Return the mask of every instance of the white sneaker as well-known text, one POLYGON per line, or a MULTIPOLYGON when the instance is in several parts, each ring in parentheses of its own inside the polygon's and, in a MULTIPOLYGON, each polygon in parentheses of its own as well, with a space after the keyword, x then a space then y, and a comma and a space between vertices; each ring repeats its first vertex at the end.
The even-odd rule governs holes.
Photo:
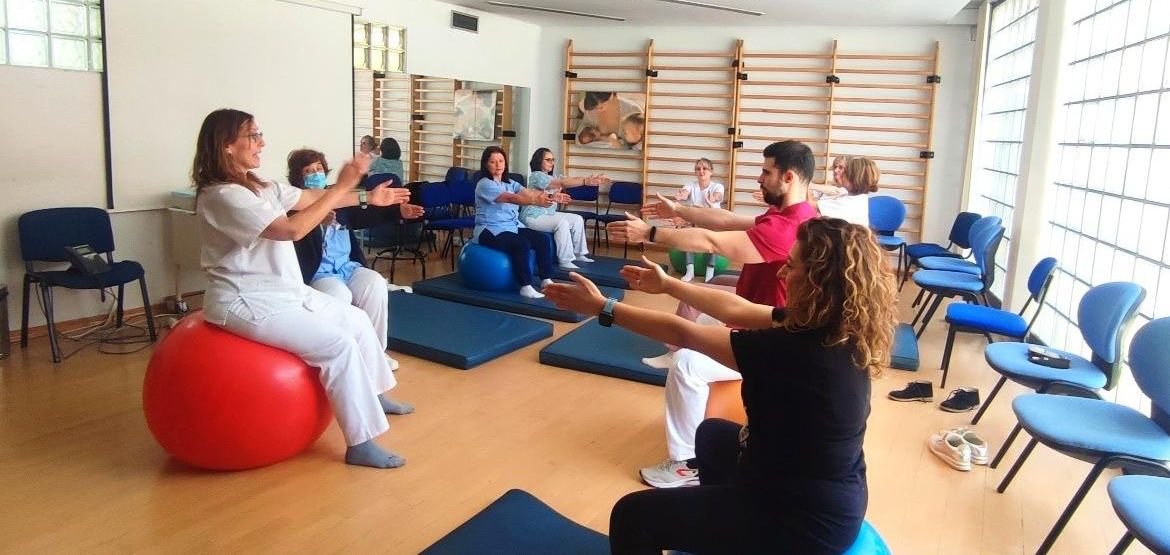
POLYGON ((552 279, 546 278, 541 281, 541 287, 542 289, 549 286, 554 284, 555 283, 552 279))
POLYGON ((698 469, 692 467, 685 461, 673 461, 668 459, 657 465, 640 469, 640 475, 643 481, 654 488, 670 488, 699 485, 698 469))
POLYGON ((710 282, 715 275, 715 267, 708 266, 706 270, 705 275, 704 282, 710 282))
POLYGON ((407 293, 413 293, 413 290, 411 286, 404 286, 395 284, 387 281, 387 288, 389 292, 392 292, 401 290, 407 293))
POLYGON ((537 291, 530 285, 524 285, 519 291, 520 295, 527 298, 537 299, 544 298, 544 295, 538 291, 537 291))
POLYGON ((680 279, 684 282, 689 282, 693 280, 694 276, 693 271, 688 270, 680 279))
POLYGON ((944 431, 930 436, 928 443, 931 452, 937 456, 950 466, 961 471, 969 471, 971 467, 971 449, 959 434, 949 431, 944 431))
POLYGON ((572 262, 567 262, 559 264, 559 268, 567 270, 574 270, 581 268, 572 262))
POLYGON ((391 371, 394 372, 398 371, 400 366, 399 362, 388 354, 386 354, 387 363, 390 367, 391 371))
POLYGON ((969 448, 971 453, 971 463, 978 465, 987 465, 989 462, 988 446, 985 440, 979 436, 976 432, 965 427, 960 427, 950 431, 958 435, 969 448))
POLYGON ((642 363, 653 368, 664 369, 669 369, 674 363, 674 352, 669 351, 661 355, 653 357, 646 357, 641 359, 642 363))
POLYGON ((595 260, 585 255, 580 255, 575 258, 575 262, 587 263, 591 263, 596 261, 595 260))

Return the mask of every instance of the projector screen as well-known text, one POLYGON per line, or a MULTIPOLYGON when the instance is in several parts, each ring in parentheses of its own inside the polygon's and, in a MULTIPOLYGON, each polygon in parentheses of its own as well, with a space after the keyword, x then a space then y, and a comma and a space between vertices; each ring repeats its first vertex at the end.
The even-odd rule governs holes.
POLYGON ((106 3, 106 61, 113 202, 117 211, 166 207, 170 191, 188 188, 197 132, 206 114, 218 108, 236 108, 253 114, 266 141, 259 172, 267 178, 285 181, 287 155, 291 149, 308 147, 323 151, 334 169, 352 154, 353 101, 352 52, 352 20, 349 14, 271 0, 121 0, 106 3))

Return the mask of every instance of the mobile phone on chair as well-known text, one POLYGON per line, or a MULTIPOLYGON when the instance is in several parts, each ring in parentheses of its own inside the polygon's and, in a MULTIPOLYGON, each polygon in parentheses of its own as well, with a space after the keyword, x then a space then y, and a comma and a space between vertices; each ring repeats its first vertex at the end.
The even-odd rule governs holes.
POLYGON ((1070 367, 1070 361, 1069 359, 1054 351, 1038 345, 1031 345, 1028 349, 1028 360, 1033 363, 1053 368, 1066 369, 1070 367))

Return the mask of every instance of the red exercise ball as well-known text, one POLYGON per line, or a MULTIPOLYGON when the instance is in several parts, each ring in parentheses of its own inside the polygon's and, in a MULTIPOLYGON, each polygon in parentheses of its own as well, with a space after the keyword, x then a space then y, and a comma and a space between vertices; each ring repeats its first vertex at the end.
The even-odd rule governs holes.
POLYGON ((332 420, 331 407, 318 378, 318 371, 291 353, 246 339, 206 322, 200 312, 183 318, 157 346, 148 366, 143 391, 143 407, 149 428, 160 445, 175 458, 195 467, 217 470, 241 470, 269 465, 296 455, 316 441, 332 420))

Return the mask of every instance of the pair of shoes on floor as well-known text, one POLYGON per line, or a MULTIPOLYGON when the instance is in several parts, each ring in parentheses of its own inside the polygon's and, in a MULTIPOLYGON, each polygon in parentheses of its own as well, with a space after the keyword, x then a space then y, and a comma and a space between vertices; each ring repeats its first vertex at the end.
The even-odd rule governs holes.
POLYGON ((698 469, 694 467, 690 461, 676 461, 668 459, 657 465, 640 469, 640 476, 645 483, 656 488, 670 488, 699 485, 698 469))
POLYGON ((987 465, 989 460, 987 443, 973 430, 963 427, 950 430, 944 430, 930 436, 928 440, 929 450, 951 467, 961 471, 969 471, 972 464, 981 465, 987 465))
MULTIPOLYGON (((980 405, 979 391, 975 388, 958 388, 951 391, 947 399, 940 403, 940 410, 956 413, 970 411, 980 405)), ((896 401, 905 402, 912 401, 933 402, 933 382, 923 380, 911 381, 901 390, 891 391, 887 397, 896 401)))

